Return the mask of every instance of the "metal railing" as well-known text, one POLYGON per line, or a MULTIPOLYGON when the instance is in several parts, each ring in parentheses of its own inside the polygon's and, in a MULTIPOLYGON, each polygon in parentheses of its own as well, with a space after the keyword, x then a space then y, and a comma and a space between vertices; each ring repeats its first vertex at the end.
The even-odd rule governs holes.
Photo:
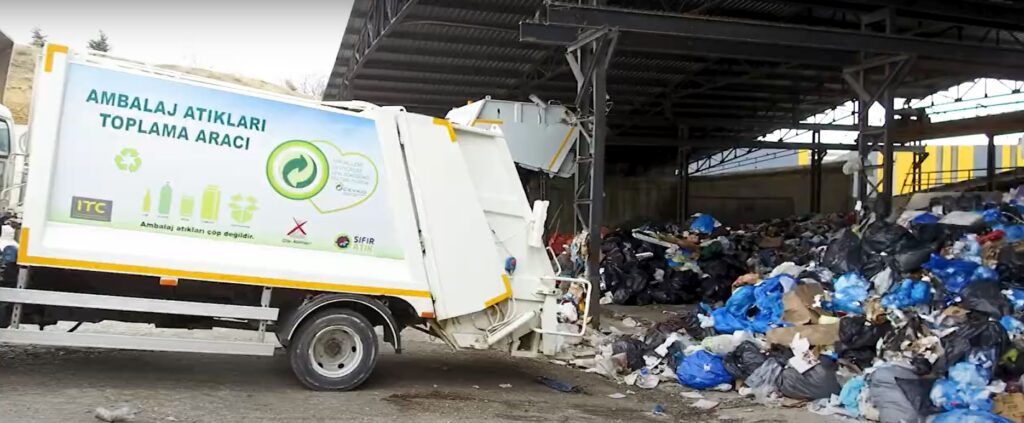
MULTIPOLYGON (((908 172, 901 189, 900 194, 906 194, 923 191, 927 191, 940 186, 970 181, 984 181, 988 176, 988 170, 985 168, 975 169, 945 170, 938 171, 918 172, 913 171, 908 172)), ((1024 168, 1018 167, 1002 167, 994 169, 996 177, 1008 172, 1016 172, 1024 175, 1024 168)))

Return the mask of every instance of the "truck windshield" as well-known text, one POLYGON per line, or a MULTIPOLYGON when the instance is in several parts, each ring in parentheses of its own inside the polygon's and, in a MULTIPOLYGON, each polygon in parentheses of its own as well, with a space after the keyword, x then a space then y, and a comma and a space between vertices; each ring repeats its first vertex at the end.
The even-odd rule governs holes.
POLYGON ((10 151, 10 138, 11 133, 9 125, 4 121, 0 120, 0 157, 5 157, 9 155, 10 151))

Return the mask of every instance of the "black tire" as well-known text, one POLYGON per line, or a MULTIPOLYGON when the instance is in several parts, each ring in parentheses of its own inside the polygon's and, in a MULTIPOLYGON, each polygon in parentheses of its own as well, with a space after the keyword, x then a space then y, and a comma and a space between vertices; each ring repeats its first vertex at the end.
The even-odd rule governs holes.
POLYGON ((319 312, 309 317, 299 326, 291 340, 288 350, 289 359, 292 370, 301 383, 312 390, 325 391, 347 391, 358 387, 370 376, 378 360, 378 337, 371 323, 363 315, 348 309, 332 309, 319 312), (329 350, 341 350, 347 356, 344 351, 351 350, 356 356, 351 363, 341 363, 337 369, 317 363, 316 354, 313 344, 320 335, 319 347, 329 350), (351 345, 347 342, 336 342, 331 333, 341 333, 343 337, 351 337, 351 345), (327 374, 333 371, 344 373, 335 375, 327 374), (357 347, 361 353, 356 354, 357 347))

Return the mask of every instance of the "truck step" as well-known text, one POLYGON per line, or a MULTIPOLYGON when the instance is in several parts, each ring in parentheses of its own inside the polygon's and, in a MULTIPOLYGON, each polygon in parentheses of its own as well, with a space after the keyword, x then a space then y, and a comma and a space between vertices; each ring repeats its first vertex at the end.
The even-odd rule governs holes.
POLYGON ((170 314, 270 321, 276 321, 280 312, 277 308, 166 300, 87 294, 40 290, 9 288, 0 288, 0 302, 112 310, 170 314))
POLYGON ((75 333, 21 329, 0 329, 0 343, 45 345, 71 347, 104 348, 151 351, 186 352, 239 355, 272 356, 277 345, 275 341, 263 342, 246 342, 139 336, 87 333, 75 333))

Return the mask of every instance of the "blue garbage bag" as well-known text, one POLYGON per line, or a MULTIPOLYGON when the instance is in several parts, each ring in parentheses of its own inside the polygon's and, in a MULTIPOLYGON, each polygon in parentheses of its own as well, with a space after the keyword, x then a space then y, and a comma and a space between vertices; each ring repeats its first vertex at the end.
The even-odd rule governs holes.
POLYGON ((1004 241, 1010 243, 1016 242, 1024 240, 1024 225, 1016 224, 1018 225, 993 225, 992 228, 1004 232, 1004 241))
POLYGON ((834 285, 835 289, 831 302, 827 305, 830 310, 839 311, 856 314, 863 314, 863 302, 867 299, 868 295, 869 283, 860 274, 851 272, 843 275, 838 278, 834 285))
POLYGON ((851 379, 844 384, 839 395, 839 400, 843 407, 851 417, 860 417, 859 402, 858 398, 865 385, 865 380, 863 376, 858 376, 851 379))
POLYGON ((913 218, 910 223, 913 225, 928 224, 934 224, 938 223, 940 219, 935 215, 931 213, 925 212, 913 218))
POLYGON ((709 234, 713 232, 718 222, 716 220, 713 216, 706 214, 698 213, 695 219, 691 222, 690 230, 700 233, 709 234))
POLYGON ((1011 288, 1003 292, 1005 296, 1006 296, 1016 312, 1024 311, 1024 290, 1019 289, 1015 288, 1011 288))
POLYGON ((932 253, 929 260, 921 266, 930 272, 938 278, 944 285, 948 291, 959 294, 966 285, 971 282, 974 273, 980 265, 971 261, 961 260, 948 260, 937 254, 932 253))
POLYGON ((959 409, 936 415, 931 423, 1014 423, 1013 421, 993 413, 985 411, 959 409))
POLYGON ((784 282, 796 284, 795 279, 791 275, 784 274, 762 281, 754 286, 743 286, 734 291, 723 307, 714 310, 709 314, 713 317, 715 332, 722 334, 731 334, 740 330, 758 333, 765 333, 772 328, 784 325, 782 321, 783 308, 782 299, 784 291, 784 282), (748 315, 752 308, 756 308, 756 313, 752 316, 748 315))
POLYGON ((984 281, 999 281, 999 275, 997 271, 991 268, 984 266, 979 266, 972 272, 971 277, 971 282, 984 281))
POLYGON ((992 409, 992 402, 989 397, 990 393, 987 389, 989 378, 989 372, 981 366, 964 361, 956 364, 949 370, 948 378, 942 378, 936 381, 930 393, 930 398, 935 405, 943 410, 966 409, 988 411, 992 409))
POLYGON ((722 358, 702 350, 700 350, 684 358, 677 367, 676 372, 679 383, 685 386, 695 389, 708 389, 723 384, 731 383, 734 380, 724 367, 724 363, 722 358))
POLYGON ((881 300, 882 307, 900 309, 931 303, 932 298, 931 287, 929 283, 908 278, 902 281, 891 289, 888 294, 884 295, 881 300))
POLYGON ((795 279, 786 273, 772 278, 767 279, 758 284, 754 287, 755 297, 755 305, 758 311, 751 320, 750 327, 751 331, 757 333, 765 333, 769 330, 777 326, 781 321, 783 313, 783 306, 782 297, 784 293, 784 281, 791 285, 796 283, 795 279))
POLYGON ((1000 323, 1006 330, 1008 335, 1012 338, 1024 334, 1024 323, 1013 317, 1004 315, 1000 319, 1000 323))
POLYGON ((993 224, 997 224, 1003 222, 1002 214, 999 208, 991 208, 985 210, 981 213, 983 218, 986 223, 993 224))

